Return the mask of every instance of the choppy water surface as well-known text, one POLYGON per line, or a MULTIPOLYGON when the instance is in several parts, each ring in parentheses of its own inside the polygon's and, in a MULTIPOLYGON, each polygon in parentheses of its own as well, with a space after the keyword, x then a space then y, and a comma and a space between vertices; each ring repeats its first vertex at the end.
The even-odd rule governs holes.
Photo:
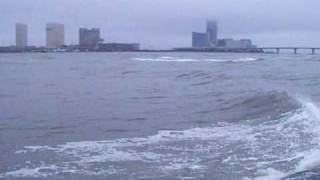
POLYGON ((242 54, 160 53, 70 53, 68 54, 0 54, 0 179, 7 179, 211 179, 258 179, 288 179, 292 180, 309 179, 318 179, 320 175, 320 108, 320 56, 302 55, 242 54))

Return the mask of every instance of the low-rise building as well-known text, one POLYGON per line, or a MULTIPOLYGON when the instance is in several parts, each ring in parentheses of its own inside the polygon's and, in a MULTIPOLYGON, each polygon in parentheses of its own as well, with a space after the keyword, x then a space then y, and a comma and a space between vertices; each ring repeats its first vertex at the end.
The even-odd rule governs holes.
POLYGON ((220 39, 219 41, 218 39, 217 47, 221 48, 232 49, 247 49, 255 47, 252 45, 252 41, 248 39, 235 40, 233 39, 220 39))
POLYGON ((98 48, 99 42, 101 41, 100 34, 100 29, 95 28, 93 29, 80 28, 79 31, 79 47, 80 51, 88 51, 97 50, 98 48))
POLYGON ((192 47, 195 48, 206 48, 210 47, 209 36, 209 35, 210 34, 206 33, 193 32, 192 35, 192 47))
POLYGON ((140 44, 136 43, 103 43, 99 44, 98 52, 99 51, 139 51, 140 47, 140 44))

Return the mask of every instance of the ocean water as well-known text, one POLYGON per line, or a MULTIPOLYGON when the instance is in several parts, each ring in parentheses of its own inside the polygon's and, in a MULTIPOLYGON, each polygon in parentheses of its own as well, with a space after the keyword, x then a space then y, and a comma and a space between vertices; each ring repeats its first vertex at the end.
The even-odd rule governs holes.
POLYGON ((114 179, 118 180, 137 179, 169 180, 173 179, 222 180, 281 180, 320 179, 320 56, 304 54, 255 54, 191 53, 70 53, 42 54, 0 54, 0 179, 114 179))

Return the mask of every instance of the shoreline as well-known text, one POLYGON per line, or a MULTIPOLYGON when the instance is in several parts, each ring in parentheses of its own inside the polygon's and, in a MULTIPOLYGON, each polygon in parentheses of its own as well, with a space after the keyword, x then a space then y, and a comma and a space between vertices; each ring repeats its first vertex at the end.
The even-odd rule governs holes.
POLYGON ((152 53, 180 53, 178 52, 185 53, 255 53, 253 54, 259 53, 257 54, 264 53, 269 53, 271 52, 267 52, 255 50, 256 51, 250 50, 139 50, 135 51, 0 51, 0 54, 15 54, 38 53, 139 53, 143 52, 152 53))

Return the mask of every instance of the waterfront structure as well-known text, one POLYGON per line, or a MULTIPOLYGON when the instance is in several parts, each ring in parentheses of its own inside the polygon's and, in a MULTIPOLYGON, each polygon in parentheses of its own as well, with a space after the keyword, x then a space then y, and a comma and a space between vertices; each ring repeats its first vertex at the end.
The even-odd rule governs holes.
POLYGON ((98 50, 101 51, 139 51, 140 47, 140 44, 136 43, 101 43, 100 45, 99 43, 99 47, 98 50))
POLYGON ((64 25, 62 24, 52 23, 50 23, 46 25, 46 47, 49 48, 59 48, 63 46, 64 46, 65 42, 65 32, 64 25))
POLYGON ((18 23, 16 25, 16 48, 19 49, 23 49, 27 47, 28 45, 28 28, 26 24, 22 24, 18 23))
POLYGON ((247 48, 256 48, 255 44, 254 46, 251 39, 240 39, 240 44, 241 42, 242 47, 247 48))
POLYGON ((99 42, 101 41, 100 34, 100 29, 95 28, 91 29, 81 28, 79 30, 79 47, 81 51, 86 51, 97 50, 98 48, 99 42))
POLYGON ((0 53, 14 53, 18 52, 16 47, 14 46, 0 46, 0 53))
POLYGON ((206 27, 206 31, 209 35, 209 40, 210 46, 215 46, 217 42, 218 38, 218 22, 214 20, 207 20, 206 27))
POLYGON ((192 47, 195 48, 206 48, 210 47, 209 36, 209 35, 210 34, 206 33, 193 32, 192 35, 192 47))
POLYGON ((217 42, 217 46, 218 48, 235 49, 246 49, 253 48, 256 47, 252 45, 252 41, 249 39, 242 39, 238 40, 230 39, 219 39, 217 42))

